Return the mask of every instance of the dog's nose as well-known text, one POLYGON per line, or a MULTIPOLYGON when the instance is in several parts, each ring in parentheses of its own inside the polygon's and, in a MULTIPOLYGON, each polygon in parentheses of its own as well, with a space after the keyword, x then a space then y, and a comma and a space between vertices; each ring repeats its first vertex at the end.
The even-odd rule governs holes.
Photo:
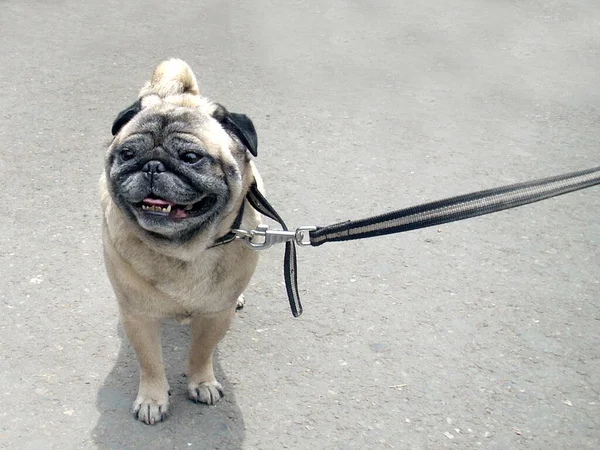
POLYGON ((159 161, 153 160, 152 160, 148 162, 143 166, 142 171, 150 174, 161 173, 166 171, 166 169, 163 163, 159 161))

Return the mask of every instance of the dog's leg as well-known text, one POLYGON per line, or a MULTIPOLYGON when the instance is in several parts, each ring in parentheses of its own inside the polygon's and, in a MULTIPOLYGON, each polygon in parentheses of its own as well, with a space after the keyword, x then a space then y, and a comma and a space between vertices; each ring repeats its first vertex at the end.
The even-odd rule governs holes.
POLYGON ((147 424, 152 424, 162 421, 166 416, 168 408, 169 387, 167 381, 162 357, 160 320, 122 312, 121 318, 123 326, 129 340, 137 355, 140 373, 140 378, 138 394, 133 406, 133 413, 141 421, 147 424))
POLYGON ((232 309, 208 316, 198 316, 193 319, 191 325, 191 341, 188 362, 188 395, 192 401, 204 403, 211 405, 217 403, 223 395, 223 389, 220 383, 216 380, 213 370, 213 351, 228 329, 236 309, 232 309))

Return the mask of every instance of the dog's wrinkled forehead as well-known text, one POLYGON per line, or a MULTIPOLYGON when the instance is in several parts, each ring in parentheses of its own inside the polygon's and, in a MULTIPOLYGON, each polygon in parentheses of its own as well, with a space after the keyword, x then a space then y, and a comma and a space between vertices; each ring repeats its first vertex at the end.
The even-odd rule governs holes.
MULTIPOLYGON (((257 136, 255 128, 250 118, 243 114, 229 112, 220 105, 213 105, 212 118, 217 120, 225 131, 235 136, 250 152, 253 156, 257 157, 257 136)), ((188 98, 186 103, 173 112, 148 115, 143 122, 145 128, 151 128, 158 133, 158 128, 170 125, 173 132, 191 132, 193 128, 202 122, 202 115, 194 113, 190 108, 192 102, 188 98)), ((147 107, 154 112, 164 108, 156 108, 162 100, 150 97, 140 99, 119 113, 112 126, 111 131, 114 137, 120 132, 122 128, 147 107)), ((195 105, 195 109, 203 109, 207 113, 206 108, 199 108, 200 105, 195 105)))
POLYGON ((169 104, 163 103, 158 105, 143 108, 129 119, 117 132, 116 141, 118 143, 132 134, 148 134, 152 136, 156 142, 162 142, 169 134, 178 133, 200 136, 212 135, 218 141, 223 142, 223 139, 227 139, 227 134, 211 117, 192 109, 169 104))
POLYGON ((168 126, 172 131, 176 131, 192 133, 194 129, 210 120, 217 106, 213 103, 200 97, 195 97, 184 95, 162 99, 156 95, 144 96, 127 108, 119 113, 112 126, 112 134, 116 135, 130 122, 135 122, 136 129, 141 127, 145 131, 150 131, 157 135, 163 128, 168 126))

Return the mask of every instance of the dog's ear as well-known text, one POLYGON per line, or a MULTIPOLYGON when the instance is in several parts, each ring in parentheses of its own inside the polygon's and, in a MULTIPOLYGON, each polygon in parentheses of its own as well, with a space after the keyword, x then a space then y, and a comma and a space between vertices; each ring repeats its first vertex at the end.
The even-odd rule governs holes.
POLYGON ((136 114, 140 112, 141 108, 141 99, 140 99, 119 113, 117 117, 113 123, 111 131, 113 136, 117 134, 125 124, 127 124, 136 114))
POLYGON ((223 127, 226 131, 236 136, 255 158, 257 155, 257 150, 258 142, 256 130, 250 118, 244 114, 228 112, 222 105, 218 105, 213 115, 213 116, 223 127))
POLYGON ((255 158, 257 155, 257 149, 258 143, 256 130, 250 118, 244 114, 236 113, 229 113, 227 117, 227 123, 230 127, 232 133, 237 136, 240 140, 255 158))

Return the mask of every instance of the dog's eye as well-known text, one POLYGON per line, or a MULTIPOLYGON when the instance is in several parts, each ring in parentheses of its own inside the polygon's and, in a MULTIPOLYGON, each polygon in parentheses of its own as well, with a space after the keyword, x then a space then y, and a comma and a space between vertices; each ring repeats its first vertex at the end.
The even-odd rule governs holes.
POLYGON ((189 164, 193 164, 199 161, 202 157, 202 156, 196 153, 192 152, 183 153, 180 157, 182 161, 189 164))
POLYGON ((128 161, 134 158, 135 157, 135 153, 132 150, 128 149, 124 149, 120 152, 120 156, 123 161, 128 161))

